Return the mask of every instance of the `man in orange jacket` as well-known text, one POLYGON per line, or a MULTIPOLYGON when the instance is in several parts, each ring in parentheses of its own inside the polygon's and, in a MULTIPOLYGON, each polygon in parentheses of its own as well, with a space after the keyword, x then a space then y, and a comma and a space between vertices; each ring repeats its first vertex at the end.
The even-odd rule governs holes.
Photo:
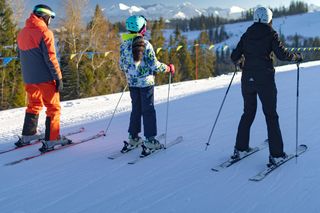
POLYGON ((50 22, 56 15, 48 5, 36 5, 31 15, 26 21, 26 25, 20 32, 17 39, 19 54, 28 102, 25 117, 22 133, 22 137, 14 144, 19 147, 30 144, 34 140, 38 140, 44 138, 37 131, 39 113, 45 105, 47 109, 45 127, 46 127, 43 144, 39 151, 45 152, 54 149, 54 145, 63 145, 72 141, 60 136, 60 93, 63 88, 62 75, 56 55, 53 32, 47 28, 50 22))

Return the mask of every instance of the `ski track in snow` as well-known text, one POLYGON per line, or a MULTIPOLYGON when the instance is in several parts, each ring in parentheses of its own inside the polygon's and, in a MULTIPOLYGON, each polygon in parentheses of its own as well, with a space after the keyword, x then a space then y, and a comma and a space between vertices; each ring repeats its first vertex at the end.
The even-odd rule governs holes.
MULTIPOLYGON (((172 84, 168 126, 168 142, 182 134, 184 138, 183 142, 133 165, 126 164, 140 154, 140 148, 114 160, 108 160, 108 156, 122 147, 122 141, 126 139, 130 112, 130 99, 127 91, 124 95, 107 136, 92 141, 55 152, 12 166, 1 166, 6 163, 36 153, 41 144, 1 155, 0 160, 0 199, 1 212, 9 213, 14 212, 37 213, 66 212, 70 213, 99 212, 135 213, 160 212, 184 213, 203 212, 291 212, 320 212, 318 204, 320 170, 318 166, 320 146, 318 138, 320 113, 317 114, 320 102, 318 93, 320 89, 319 78, 320 61, 301 64, 300 85, 299 143, 308 144, 309 150, 298 158, 298 164, 293 160, 278 168, 264 180, 258 183, 248 181, 249 178, 265 167, 268 159, 268 149, 261 150, 238 163, 220 172, 211 171, 212 167, 224 161, 232 154, 237 127, 242 111, 242 100, 239 81, 242 74, 236 75, 215 129, 207 151, 203 151, 211 129, 232 74, 222 76, 215 78, 172 84)), ((86 128, 84 132, 70 137, 75 140, 87 137, 105 128, 121 93, 78 100, 63 102, 62 117, 62 132, 72 131, 82 126, 86 128)), ((293 153, 295 148, 296 65, 277 67, 278 107, 281 128, 287 153, 293 153)), ((11 147, 14 140, 13 135, 21 131, 25 107, 0 112, 0 150, 11 147)), ((155 97, 157 116, 158 132, 162 133, 165 129, 167 85, 155 87, 155 97)), ((251 147, 260 144, 266 137, 266 127, 264 117, 259 102, 256 118, 251 129, 251 147)), ((39 123, 44 120, 40 118, 39 123)))

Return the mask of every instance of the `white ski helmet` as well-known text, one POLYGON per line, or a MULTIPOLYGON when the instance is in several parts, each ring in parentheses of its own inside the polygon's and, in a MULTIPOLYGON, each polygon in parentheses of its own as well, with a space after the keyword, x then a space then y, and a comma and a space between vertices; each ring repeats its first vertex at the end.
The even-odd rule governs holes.
POLYGON ((255 22, 269 24, 271 22, 273 13, 272 12, 269 8, 265 7, 259 7, 255 9, 253 17, 254 21, 255 22))

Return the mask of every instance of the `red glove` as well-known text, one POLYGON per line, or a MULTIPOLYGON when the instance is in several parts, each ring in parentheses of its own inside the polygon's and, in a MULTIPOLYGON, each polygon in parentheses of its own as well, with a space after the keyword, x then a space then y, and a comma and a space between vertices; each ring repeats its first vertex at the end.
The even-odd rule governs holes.
POLYGON ((173 64, 170 64, 168 65, 169 69, 169 73, 170 71, 173 76, 175 72, 175 68, 173 64))

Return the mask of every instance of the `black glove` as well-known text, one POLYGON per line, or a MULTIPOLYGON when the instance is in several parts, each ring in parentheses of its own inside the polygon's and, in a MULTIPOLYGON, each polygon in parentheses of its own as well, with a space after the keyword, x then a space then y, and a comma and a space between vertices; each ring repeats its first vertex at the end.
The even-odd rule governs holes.
POLYGON ((55 81, 56 85, 56 92, 62 92, 63 88, 63 83, 62 79, 57 80, 55 81))
POLYGON ((294 61, 298 63, 301 63, 303 60, 303 55, 300 53, 295 53, 295 56, 293 58, 294 61))
POLYGON ((235 66, 241 68, 239 69, 243 69, 244 65, 244 58, 241 58, 241 59, 237 61, 233 61, 233 62, 235 66))

